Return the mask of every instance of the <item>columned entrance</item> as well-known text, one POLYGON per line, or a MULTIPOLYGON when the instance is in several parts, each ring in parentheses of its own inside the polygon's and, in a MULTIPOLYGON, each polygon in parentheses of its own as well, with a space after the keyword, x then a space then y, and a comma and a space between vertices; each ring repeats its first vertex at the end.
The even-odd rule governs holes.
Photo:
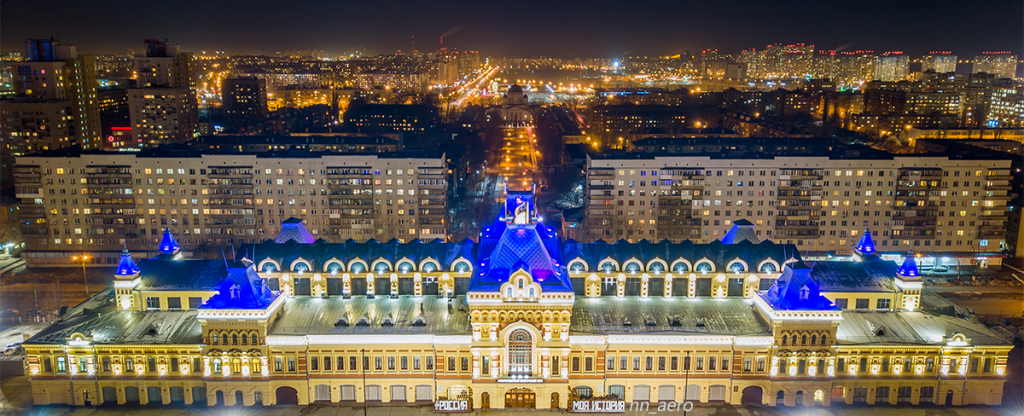
POLYGON ((535 408, 536 394, 532 391, 525 388, 514 388, 505 393, 505 408, 535 408))

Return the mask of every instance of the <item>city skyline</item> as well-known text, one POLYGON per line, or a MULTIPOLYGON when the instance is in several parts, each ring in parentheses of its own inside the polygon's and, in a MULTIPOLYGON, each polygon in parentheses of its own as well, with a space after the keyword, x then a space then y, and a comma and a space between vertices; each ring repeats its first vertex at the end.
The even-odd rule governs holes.
POLYGON ((191 51, 226 51, 232 54, 268 54, 288 50, 324 50, 329 56, 358 52, 365 54, 388 54, 411 48, 411 36, 415 36, 417 50, 437 50, 441 35, 446 35, 445 46, 465 50, 481 50, 492 56, 506 55, 611 58, 626 55, 671 55, 711 48, 733 53, 770 44, 808 43, 819 49, 843 51, 864 50, 884 51, 899 50, 916 57, 937 49, 947 50, 966 58, 987 51, 1009 51, 1020 55, 1024 38, 1017 28, 1024 27, 1024 17, 1019 13, 994 13, 990 11, 1019 9, 1019 5, 1005 0, 984 9, 937 8, 921 10, 912 5, 872 1, 833 17, 828 6, 793 0, 767 8, 756 2, 742 0, 717 4, 678 5, 667 2, 650 2, 613 13, 618 19, 608 19, 608 8, 562 4, 524 3, 517 12, 486 4, 462 3, 439 7, 432 5, 382 6, 306 2, 283 10, 268 3, 254 7, 259 12, 236 13, 240 5, 229 1, 204 6, 184 0, 179 7, 143 16, 139 4, 116 1, 102 9, 54 4, 4 4, 3 51, 22 52, 24 39, 54 37, 76 44, 84 53, 123 53, 138 49, 137 38, 167 38, 191 51), (384 10, 391 15, 375 19, 384 10), (970 30, 956 29, 971 24, 970 30), (765 25, 773 21, 788 24, 765 25), (101 31, 97 27, 117 28, 101 31))

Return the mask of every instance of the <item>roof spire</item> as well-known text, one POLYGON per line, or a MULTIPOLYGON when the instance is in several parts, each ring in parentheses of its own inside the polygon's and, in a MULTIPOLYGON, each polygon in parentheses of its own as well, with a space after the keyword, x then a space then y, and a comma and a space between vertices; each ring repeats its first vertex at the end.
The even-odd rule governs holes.
POLYGON ((866 228, 862 237, 855 249, 862 255, 877 254, 876 248, 871 237, 870 229, 866 228))
POLYGON ((180 246, 176 242, 175 240, 168 227, 165 229, 163 237, 159 247, 159 250, 163 253, 169 254, 178 252, 180 250, 180 246))
POLYGON ((134 261, 126 247, 125 246, 120 256, 120 260, 115 274, 117 278, 129 277, 133 277, 139 273, 139 269, 134 261))
POLYGON ((913 253, 908 253, 898 271, 898 275, 902 277, 918 277, 920 276, 913 253))

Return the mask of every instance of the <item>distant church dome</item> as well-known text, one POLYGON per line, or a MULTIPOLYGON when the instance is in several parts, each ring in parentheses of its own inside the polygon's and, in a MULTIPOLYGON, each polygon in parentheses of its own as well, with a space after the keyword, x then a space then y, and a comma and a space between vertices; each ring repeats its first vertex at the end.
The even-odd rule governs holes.
POLYGON ((508 93, 519 93, 523 92, 523 88, 516 84, 512 84, 508 89, 508 93))

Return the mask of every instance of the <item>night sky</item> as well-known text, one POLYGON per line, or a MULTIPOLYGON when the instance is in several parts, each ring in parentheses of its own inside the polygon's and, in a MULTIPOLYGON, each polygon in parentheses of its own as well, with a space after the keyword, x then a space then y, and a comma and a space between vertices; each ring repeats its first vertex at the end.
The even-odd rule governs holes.
POLYGON ((628 54, 666 55, 712 48, 731 54, 747 48, 762 48, 769 43, 814 43, 818 49, 889 51, 901 50, 916 57, 931 50, 949 50, 968 59, 983 51, 1009 50, 1021 56, 1024 39, 1024 12, 1021 0, 945 1, 871 0, 837 2, 824 0, 709 0, 697 2, 682 0, 599 1, 412 1, 408 2, 335 0, 330 1, 124 0, 77 1, 65 0, 10 0, 2 2, 0 33, 3 51, 22 51, 24 39, 57 37, 84 53, 125 53, 130 49, 141 50, 143 38, 166 38, 192 52, 223 50, 232 53, 271 53, 282 50, 324 49, 328 54, 358 52, 376 54, 409 49, 410 36, 415 35, 419 51, 436 49, 440 35, 449 31, 444 44, 452 48, 479 50, 482 55, 505 55, 612 58, 628 54))

